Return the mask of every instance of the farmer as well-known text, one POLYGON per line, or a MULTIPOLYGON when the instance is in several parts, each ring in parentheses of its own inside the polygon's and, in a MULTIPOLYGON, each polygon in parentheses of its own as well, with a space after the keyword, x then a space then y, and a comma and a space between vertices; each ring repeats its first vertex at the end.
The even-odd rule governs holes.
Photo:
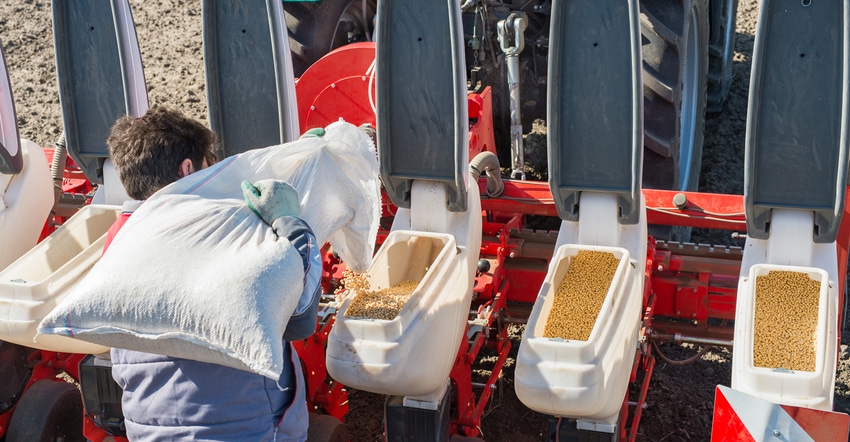
MULTIPOLYGON (((284 181, 263 180, 257 183, 242 182, 243 194, 249 207, 281 237, 288 239, 301 255, 305 272, 304 287, 297 307, 282 337, 285 363, 278 382, 255 373, 201 362, 116 348, 111 349, 112 376, 123 390, 122 405, 128 439, 136 441, 189 440, 306 441, 308 422, 304 382, 298 357, 288 341, 305 339, 314 333, 320 290, 321 263, 314 236, 308 225, 299 218, 300 211, 298 193, 284 181)), ((147 198, 170 183, 213 164, 216 160, 213 150, 215 135, 201 124, 172 110, 153 108, 140 118, 122 117, 113 126, 107 141, 109 152, 121 181, 132 201, 125 202, 122 214, 108 232, 106 248, 133 212, 147 198)))

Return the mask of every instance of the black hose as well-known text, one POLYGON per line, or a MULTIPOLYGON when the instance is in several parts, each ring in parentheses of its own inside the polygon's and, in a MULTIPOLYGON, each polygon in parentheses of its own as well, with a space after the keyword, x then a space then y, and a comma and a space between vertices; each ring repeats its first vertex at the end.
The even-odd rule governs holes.
POLYGON ((660 359, 669 364, 674 365, 686 365, 694 362, 700 358, 712 348, 712 346, 708 345, 705 346, 700 349, 697 354, 688 358, 681 360, 673 360, 665 356, 660 350, 656 342, 656 340, 652 339, 651 342, 653 348, 660 359))

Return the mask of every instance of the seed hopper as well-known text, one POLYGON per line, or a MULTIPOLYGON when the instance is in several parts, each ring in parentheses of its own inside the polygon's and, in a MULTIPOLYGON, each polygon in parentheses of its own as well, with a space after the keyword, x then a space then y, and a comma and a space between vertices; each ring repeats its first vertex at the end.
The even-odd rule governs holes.
MULTIPOLYGON (((846 266, 846 255, 839 268, 839 251, 836 246, 845 202, 847 139, 848 50, 845 37, 850 30, 846 6, 800 8, 793 19, 786 13, 780 1, 761 9, 754 56, 746 151, 745 201, 748 239, 744 250, 739 280, 733 355, 732 387, 783 404, 831 410, 835 366, 839 340, 840 292, 846 266), (784 311, 797 313, 799 333, 805 334, 800 350, 777 361, 758 354, 773 345, 775 329, 762 326, 759 322, 774 322, 781 327, 784 311), (812 285, 812 289, 780 290, 780 298, 768 298, 766 294, 773 284, 792 285, 789 281, 773 281, 768 277, 773 273, 797 275, 812 285), (810 315, 798 306, 807 297, 811 298, 810 315), (760 302, 775 304, 777 310, 767 318, 769 305, 760 306, 760 302), (802 84, 806 84, 804 95, 795 94, 802 84)), ((786 322, 792 330, 794 322, 786 322)))
MULTIPOLYGON (((346 440, 347 388, 385 394, 385 440, 480 440, 482 419, 509 358, 516 358, 515 393, 527 408, 551 417, 546 440, 635 440, 661 341, 732 347, 732 386, 718 386, 713 432, 715 440, 800 436, 783 416, 815 413, 826 422, 814 441, 847 434, 850 416, 831 412, 835 368, 844 310, 844 279, 850 235, 845 205, 847 172, 848 4, 775 0, 761 1, 747 127, 745 196, 644 189, 641 176, 643 125, 638 5, 634 0, 553 1, 547 105, 549 183, 503 178, 494 152, 491 90, 468 93, 458 2, 378 1, 376 42, 349 45, 327 54, 294 82, 279 2, 203 2, 203 18, 210 126, 226 141, 224 155, 293 140, 299 132, 341 119, 375 127, 386 213, 372 265, 364 276, 375 292, 413 281, 408 301, 389 319, 347 313, 360 294, 353 290, 342 303, 330 296, 344 278, 345 265, 328 249, 324 256, 326 294, 314 336, 295 345, 306 369, 312 440, 346 440), (677 226, 747 233, 744 248, 677 243, 647 234, 652 226, 677 226), (727 405, 765 409, 779 418, 747 426, 729 415, 727 405), (781 323, 810 333, 791 349, 788 338, 771 335, 781 323), (485 353, 497 355, 483 381, 472 372, 485 353), (558 334, 552 317, 567 318, 583 335, 558 334), (772 290, 776 277, 800 282, 800 290, 772 290), (777 349, 797 356, 777 360, 762 356, 777 349), (521 339, 509 338, 509 326, 525 324, 521 339), (768 305, 790 313, 790 320, 762 308, 768 305), (556 221, 551 227, 532 229, 539 220, 556 221)), ((62 370, 81 383, 85 407, 84 432, 89 440, 122 440, 118 389, 111 386, 108 364, 87 355, 104 351, 73 341, 33 341, 34 331, 18 327, 22 313, 37 324, 41 309, 63 295, 99 256, 103 237, 123 198, 102 141, 109 126, 119 114, 142 115, 148 104, 130 7, 119 0, 75 4, 76 14, 54 1, 57 65, 70 164, 65 177, 74 177, 75 164, 98 191, 81 197, 66 187, 63 225, 36 245, 37 232, 14 234, 31 242, 0 273, 1 353, 19 362, 8 407, 0 410, 0 435, 14 428, 14 421, 70 406, 67 389, 53 377, 62 370)), ((3 126, 0 179, 22 180, 34 148, 3 126)), ((15 122, 11 96, 0 100, 0 125, 15 122)), ((4 239, 26 223, 6 224, 0 232, 4 239)), ((43 224, 48 209, 29 212, 43 224)))

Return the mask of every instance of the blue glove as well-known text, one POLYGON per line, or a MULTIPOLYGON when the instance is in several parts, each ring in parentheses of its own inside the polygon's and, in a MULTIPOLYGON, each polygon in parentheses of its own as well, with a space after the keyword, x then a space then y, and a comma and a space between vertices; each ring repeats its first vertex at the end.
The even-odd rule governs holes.
POLYGON ((241 185, 245 200, 249 208, 271 227, 277 219, 284 217, 300 217, 300 200, 296 189, 284 181, 268 179, 259 181, 253 184, 244 180, 241 185))

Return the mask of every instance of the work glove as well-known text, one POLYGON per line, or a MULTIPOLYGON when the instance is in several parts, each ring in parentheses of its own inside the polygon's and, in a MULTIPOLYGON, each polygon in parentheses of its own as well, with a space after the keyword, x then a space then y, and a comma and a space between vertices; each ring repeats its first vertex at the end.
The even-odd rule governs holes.
POLYGON ((265 179, 252 184, 244 180, 241 185, 244 197, 248 207, 266 223, 271 226, 281 217, 300 217, 299 197, 296 189, 286 182, 281 180, 265 179))
POLYGON ((313 138, 320 138, 324 136, 326 131, 322 128, 313 128, 308 130, 298 138, 300 139, 313 138))

